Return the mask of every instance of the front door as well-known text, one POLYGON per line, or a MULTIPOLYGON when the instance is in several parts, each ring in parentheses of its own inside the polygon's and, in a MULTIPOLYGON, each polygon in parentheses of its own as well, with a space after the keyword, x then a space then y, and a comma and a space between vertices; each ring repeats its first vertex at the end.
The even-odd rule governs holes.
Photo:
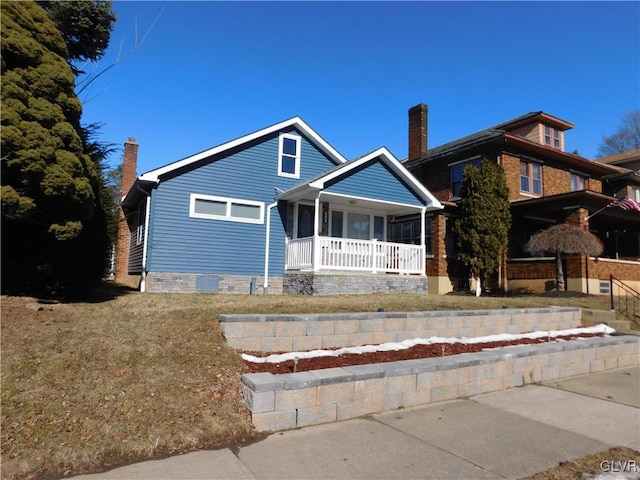
POLYGON ((313 236, 314 232, 313 224, 314 222, 314 206, 308 205, 300 204, 298 205, 297 232, 297 238, 301 238, 313 236))

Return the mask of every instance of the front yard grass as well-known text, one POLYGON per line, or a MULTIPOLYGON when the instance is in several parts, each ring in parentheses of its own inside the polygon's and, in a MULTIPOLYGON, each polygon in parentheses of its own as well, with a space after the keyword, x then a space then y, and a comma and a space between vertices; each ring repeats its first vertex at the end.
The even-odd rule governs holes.
POLYGON ((221 313, 312 313, 377 311, 380 307, 390 311, 448 310, 541 307, 549 305, 609 309, 607 296, 546 297, 542 296, 492 297, 410 295, 406 294, 320 297, 223 295, 209 294, 143 294, 109 286, 93 299, 69 303, 40 302, 32 297, 1 297, 2 384, 1 401, 2 412, 1 433, 2 477, 7 480, 63 477, 72 474, 101 471, 121 464, 198 449, 233 446, 251 440, 255 435, 242 402, 240 379, 245 367, 238 354, 226 345, 217 318, 221 313))

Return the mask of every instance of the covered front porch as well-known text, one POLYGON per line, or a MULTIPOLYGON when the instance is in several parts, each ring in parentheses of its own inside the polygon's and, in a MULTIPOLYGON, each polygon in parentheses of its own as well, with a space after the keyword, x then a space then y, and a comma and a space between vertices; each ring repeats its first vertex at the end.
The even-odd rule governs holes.
POLYGON ((371 279, 372 276, 414 276, 422 279, 407 283, 410 291, 426 289, 425 259, 426 255, 425 216, 428 211, 442 208, 438 201, 427 192, 386 150, 382 149, 360 159, 342 165, 276 196, 286 229, 284 278, 293 275, 296 280, 298 292, 310 289, 299 285, 314 283, 314 276, 321 276, 323 282, 332 277, 336 284, 346 286, 346 277, 352 277, 348 282, 367 284, 374 290, 406 290, 398 285, 371 279), (422 224, 420 239, 415 243, 401 243, 389 241, 391 234, 389 225, 395 218, 418 214, 422 224))
POLYGON ((565 276, 567 290, 593 294, 610 294, 609 278, 611 274, 633 289, 640 289, 640 213, 619 208, 612 203, 616 198, 597 192, 585 190, 513 203, 514 225, 513 230, 520 233, 514 235, 510 247, 510 257, 507 261, 505 275, 509 291, 543 291, 555 289, 555 257, 533 257, 524 253, 524 245, 531 235, 556 223, 570 223, 587 229, 602 241, 604 249, 599 258, 576 254, 566 256, 563 269, 565 276))
POLYGON ((285 272, 296 271, 317 272, 324 271, 381 274, 402 274, 425 275, 425 235, 421 235, 419 244, 387 242, 388 224, 394 217, 419 213, 423 225, 421 231, 425 231, 424 224, 427 207, 394 203, 383 200, 351 196, 323 191, 313 192, 315 198, 310 199, 304 195, 300 198, 288 198, 287 216, 291 227, 286 239, 285 272))

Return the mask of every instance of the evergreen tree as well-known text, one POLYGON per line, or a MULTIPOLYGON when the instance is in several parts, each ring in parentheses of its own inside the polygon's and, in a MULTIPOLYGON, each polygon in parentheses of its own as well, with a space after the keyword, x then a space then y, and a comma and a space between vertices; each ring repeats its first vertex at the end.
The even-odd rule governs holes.
MULTIPOLYGON (((90 141, 80 124, 82 106, 74 91, 75 85, 74 72, 69 64, 75 59, 91 57, 76 53, 70 54, 65 38, 46 10, 33 1, 25 2, 4 2, 2 6, 2 92, 1 107, 2 137, 1 181, 2 207, 2 288, 4 292, 42 294, 82 289, 93 284, 103 276, 105 259, 106 220, 100 199, 103 186, 101 167, 88 152, 90 141)), ((69 2, 71 6, 86 2, 69 2)))
POLYGON ((511 217, 508 188, 502 166, 484 158, 479 168, 472 165, 465 166, 461 188, 460 217, 454 224, 454 231, 457 235, 458 259, 479 282, 475 293, 479 295, 485 280, 497 270, 508 246, 508 234, 511 224, 511 217))

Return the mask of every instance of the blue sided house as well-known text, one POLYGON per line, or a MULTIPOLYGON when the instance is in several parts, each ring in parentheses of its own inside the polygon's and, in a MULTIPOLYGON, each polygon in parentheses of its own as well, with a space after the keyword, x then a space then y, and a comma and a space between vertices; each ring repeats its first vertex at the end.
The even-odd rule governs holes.
POLYGON ((418 182, 386 148, 381 148, 349 162, 300 118, 296 117, 138 176, 124 194, 121 206, 126 218, 128 242, 126 255, 128 274, 139 276, 140 290, 151 292, 289 293, 304 294, 324 294, 390 292, 427 292, 427 278, 425 272, 425 214, 443 208, 438 200, 418 182), (392 224, 399 219, 418 214, 421 219, 421 234, 407 243, 390 243, 392 224))

